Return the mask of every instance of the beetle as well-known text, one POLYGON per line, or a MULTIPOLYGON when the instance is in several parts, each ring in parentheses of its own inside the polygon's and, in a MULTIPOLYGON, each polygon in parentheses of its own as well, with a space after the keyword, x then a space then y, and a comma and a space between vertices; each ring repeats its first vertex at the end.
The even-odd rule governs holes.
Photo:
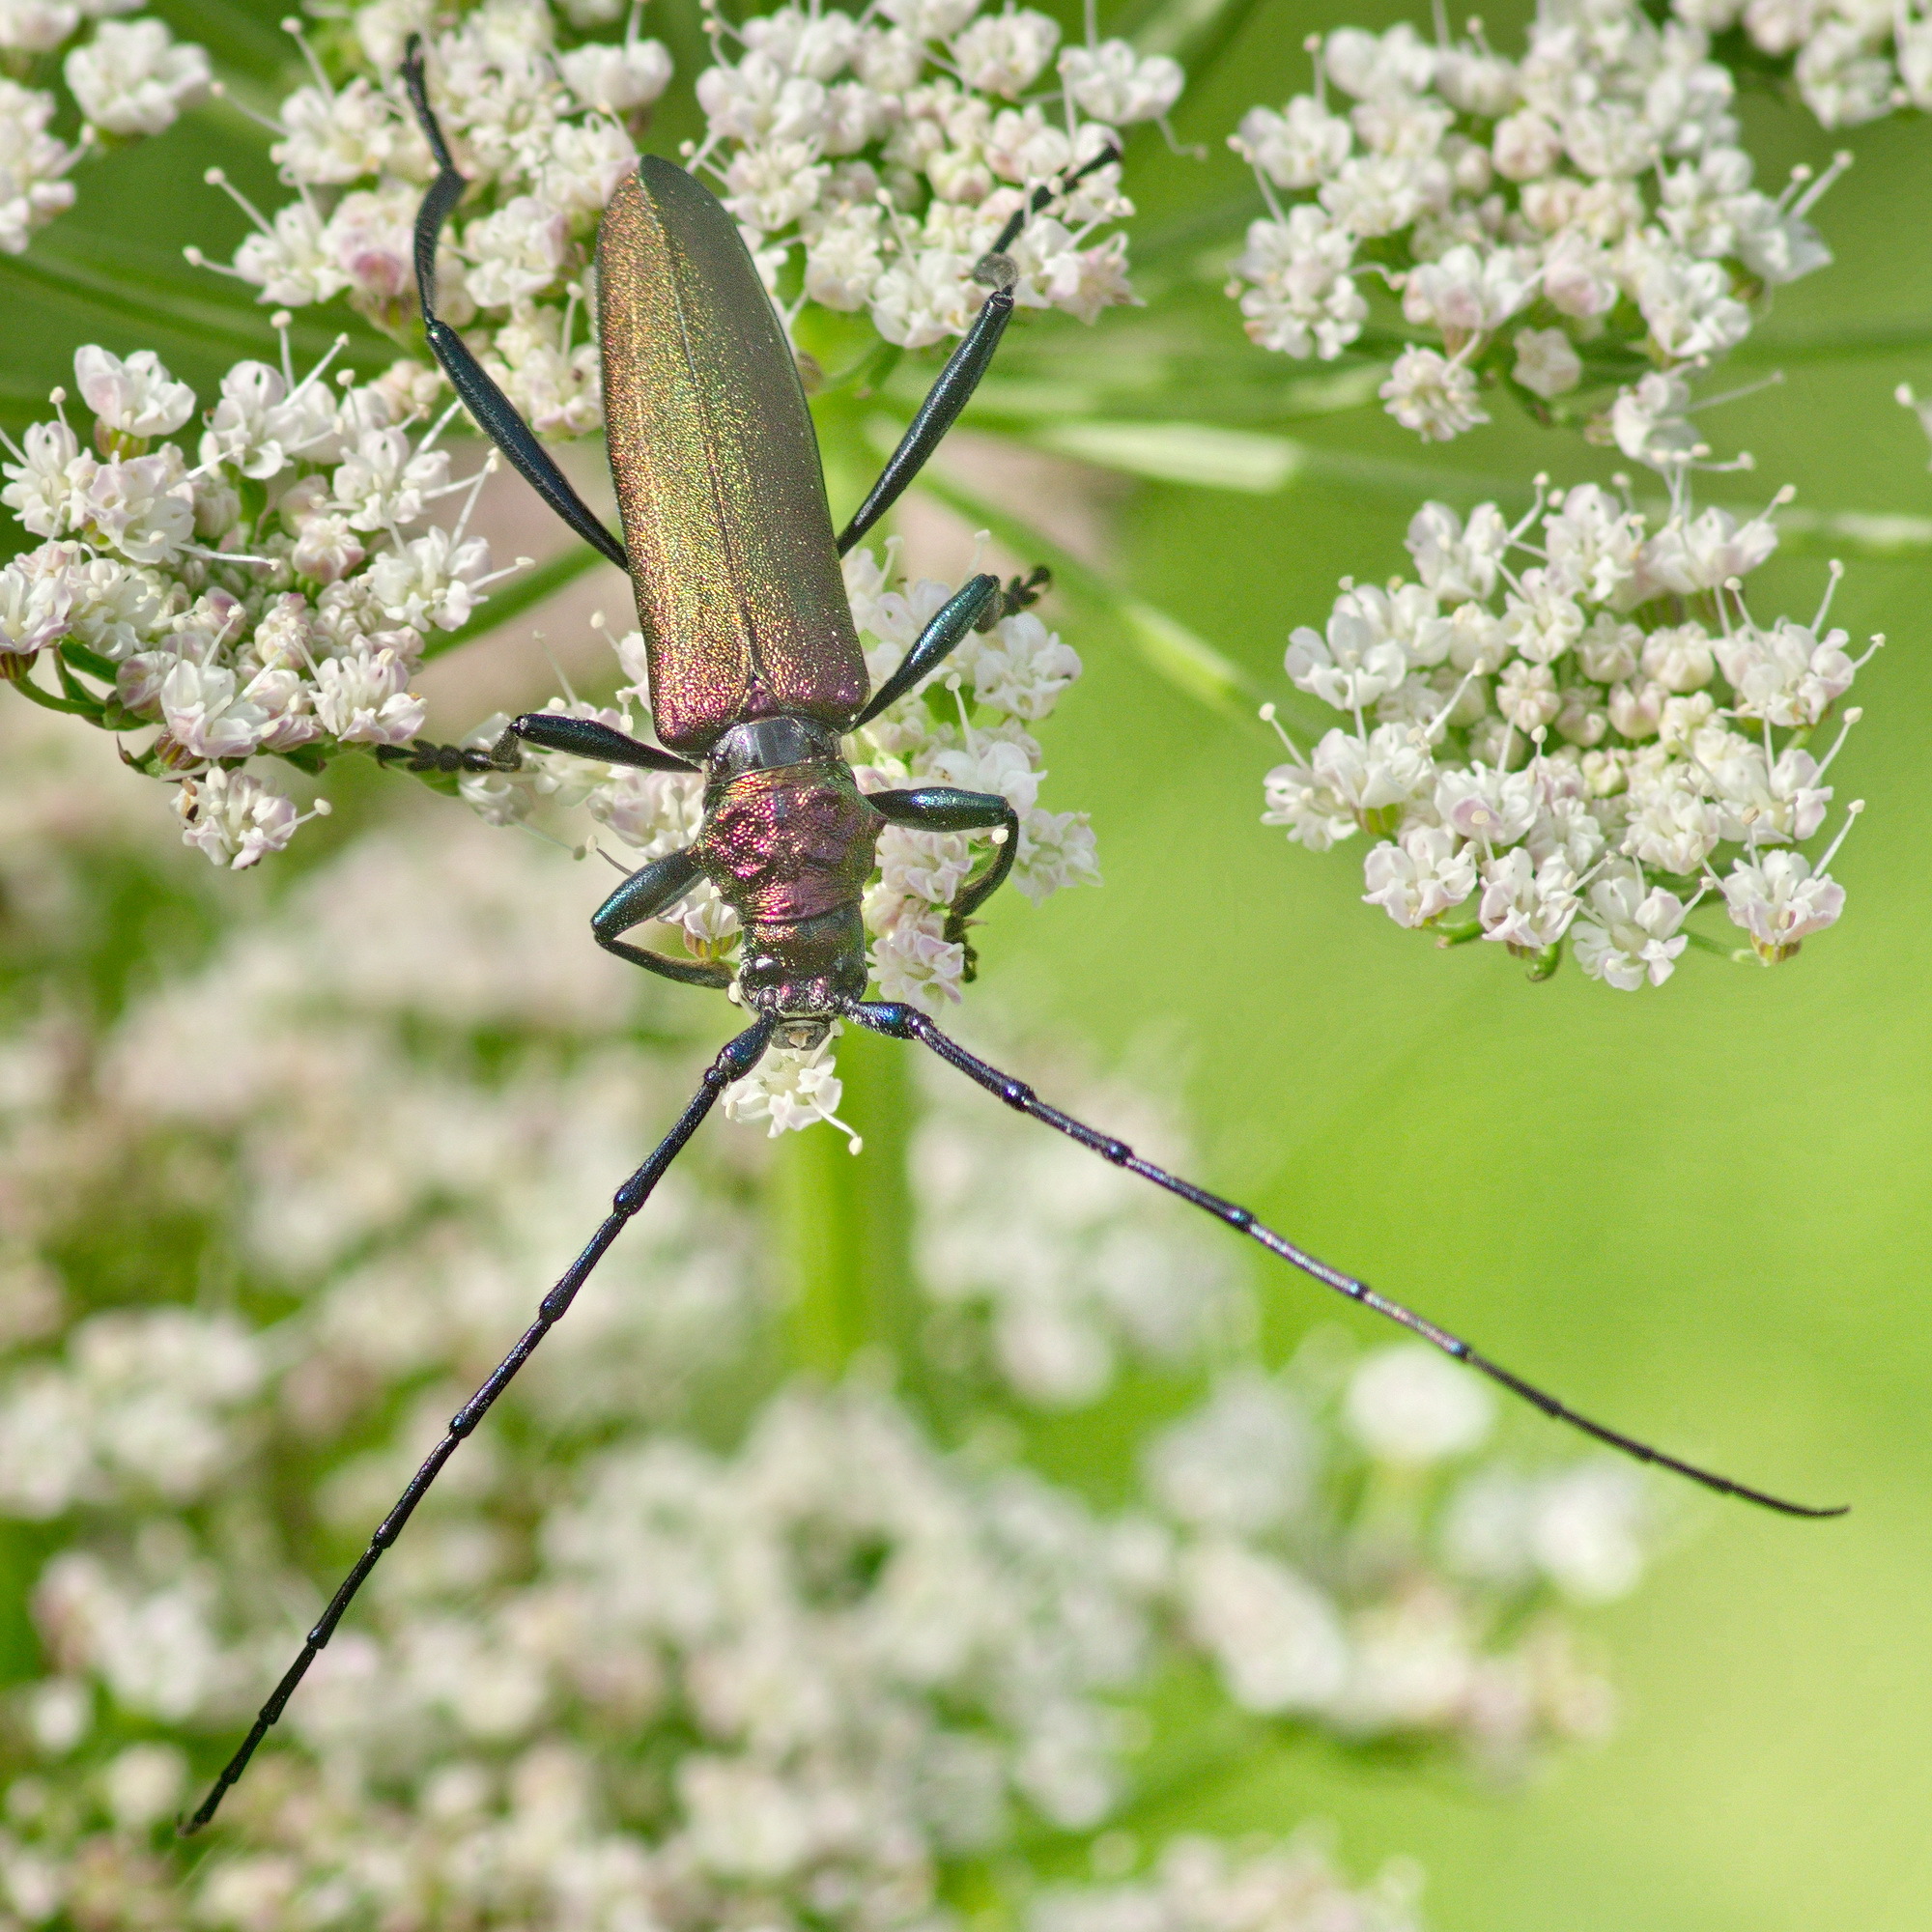
POLYGON ((1125 1143, 1070 1116, 946 1035, 916 1006, 865 999, 868 975, 860 898, 884 826, 996 833, 995 861, 961 890, 947 930, 953 940, 1012 868, 1018 821, 1006 798, 937 785, 862 794, 840 741, 923 681, 969 634, 1032 600, 1039 582, 975 575, 928 623, 897 669, 870 694, 838 560, 894 504, 958 416, 991 360, 1012 310, 1019 271, 1007 250, 1055 188, 1037 189, 973 271, 989 294, 857 513, 835 541, 816 442, 796 360, 737 228, 722 205, 685 169, 646 156, 614 192, 598 232, 597 277, 608 447, 625 536, 620 544, 587 507, 455 330, 436 314, 435 255, 442 224, 466 188, 427 99, 420 40, 411 40, 403 77, 439 170, 415 225, 415 268, 428 344, 478 424, 564 522, 633 580, 659 745, 593 721, 546 713, 519 717, 489 752, 421 744, 390 753, 420 771, 517 769, 525 743, 619 766, 704 775, 702 829, 694 844, 632 872, 591 918, 596 941, 617 955, 682 984, 734 990, 754 1020, 721 1049, 670 1131, 614 1195, 611 1209, 514 1347, 456 1415, 337 1590, 183 1834, 205 1827, 442 1467, 527 1360, 731 1083, 751 1073, 771 1045, 815 1048, 838 1019, 924 1046, 1004 1103, 1216 1218, 1281 1259, 1596 1440, 1722 1493, 1803 1519, 1845 1514, 1785 1500, 1697 1466, 1587 1418, 1440 1327, 1266 1227, 1251 1211, 1145 1159, 1125 1143), (703 878, 738 915, 745 932, 739 968, 651 952, 622 936, 681 900, 703 878))

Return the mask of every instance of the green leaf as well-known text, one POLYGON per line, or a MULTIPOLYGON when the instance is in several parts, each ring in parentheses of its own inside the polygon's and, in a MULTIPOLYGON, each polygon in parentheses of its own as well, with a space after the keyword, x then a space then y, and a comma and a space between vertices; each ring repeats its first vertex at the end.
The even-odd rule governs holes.
MULTIPOLYGON (((1831 551, 1876 558, 1932 557, 1932 518, 1865 512, 1820 513, 1783 508, 1776 519, 1782 546, 1806 551, 1831 551)), ((1757 507, 1735 506, 1734 515, 1758 514, 1757 507)))
POLYGON ((1767 362, 1823 363, 1883 357, 1932 350, 1932 320, 1908 320, 1852 324, 1809 329, 1769 330, 1752 334, 1730 353, 1730 360, 1737 363, 1767 362))
POLYGON ((1244 671, 1204 639, 1160 609, 1135 597, 1116 596, 1115 607, 1139 642, 1144 659, 1173 684, 1216 710, 1227 712, 1252 709, 1255 692, 1244 671))
MULTIPOLYGON (((970 490, 927 469, 918 486, 987 529, 1019 556, 1050 566, 1058 586, 1114 619, 1136 644, 1143 659, 1167 682, 1218 712, 1252 710, 1257 695, 1245 672, 1220 650, 1161 609, 1125 591, 1021 519, 995 507, 970 490)), ((868 426, 868 435, 887 452, 895 444, 896 437, 883 422, 868 426)))
POLYGON ((1256 10, 1259 0, 1156 0, 1154 5, 1131 8, 1110 26, 1114 32, 1124 34, 1142 55, 1165 55, 1176 59, 1187 70, 1190 85, 1198 90, 1203 80, 1227 51, 1256 10))
POLYGON ((1456 503, 1524 498, 1529 493, 1523 481, 1333 450, 1289 439, 1195 423, 1116 421, 1059 424, 1026 430, 1017 440, 1111 469, 1158 481, 1271 494, 1305 481, 1337 481, 1419 501, 1433 497, 1456 503))
POLYGON ((1284 438, 1196 423, 1065 422, 1037 430, 1028 439, 1037 446, 1101 467, 1163 481, 1267 495, 1280 490, 1306 469, 1310 453, 1303 445, 1284 438))

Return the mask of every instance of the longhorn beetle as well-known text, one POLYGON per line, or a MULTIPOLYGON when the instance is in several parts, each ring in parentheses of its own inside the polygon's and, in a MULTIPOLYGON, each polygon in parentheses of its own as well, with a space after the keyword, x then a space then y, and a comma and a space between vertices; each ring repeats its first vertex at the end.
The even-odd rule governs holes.
POLYGON ((522 742, 616 765, 705 775, 702 831, 690 848, 640 866, 592 916, 595 939, 613 953, 683 984, 736 990, 755 1020, 720 1051, 671 1130, 615 1194, 611 1210, 506 1356, 463 1407, 378 1528, 184 1833, 208 1824, 366 1579, 447 1462, 534 1351, 730 1083, 751 1073, 771 1044, 811 1049, 838 1019, 926 1047, 1003 1102, 1250 1236, 1266 1250, 1598 1441, 1714 1490, 1796 1517, 1842 1515, 1784 1500, 1682 1461, 1583 1416, 1451 1334, 1264 1226, 1252 1212, 1156 1166, 967 1050, 908 1003, 870 1003, 860 897, 883 826, 1004 835, 993 863, 953 906, 951 937, 1005 880, 1016 855, 1018 819, 1006 798, 937 785, 861 794, 839 741, 916 687, 973 631, 1030 600, 1037 585, 977 574, 932 617, 897 669, 870 696, 838 560, 896 500, 957 417, 988 365, 1011 314, 1019 270, 1006 250, 1056 189, 1036 189, 973 272, 991 291, 859 510, 835 542, 810 416, 794 356, 735 224, 720 203, 683 168, 646 156, 611 197, 598 236, 597 278, 608 447, 625 536, 621 545, 582 501, 456 332, 435 313, 435 257, 441 225, 466 189, 427 99, 420 41, 412 40, 403 77, 439 169, 414 229, 415 267, 428 344, 477 422, 554 511, 634 582, 659 748, 580 717, 526 714, 488 753, 422 744, 400 755, 421 770, 517 768, 522 742), (739 915, 744 934, 739 969, 647 952, 621 935, 669 909, 705 878, 739 915))

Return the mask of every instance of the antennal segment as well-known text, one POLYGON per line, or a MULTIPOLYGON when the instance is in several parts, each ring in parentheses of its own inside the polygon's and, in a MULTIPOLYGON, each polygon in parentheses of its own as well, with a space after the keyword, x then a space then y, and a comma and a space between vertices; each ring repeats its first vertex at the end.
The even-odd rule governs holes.
POLYGON ((1482 1354, 1460 1338, 1313 1255, 1258 1220, 1250 1209, 1213 1194, 1136 1154, 1130 1147, 1040 1100, 1029 1086, 983 1061, 945 1034, 920 1010, 902 1003, 854 1004, 848 1016, 874 1032, 919 1041, 1011 1108, 1069 1137, 1095 1153, 1210 1214, 1347 1298, 1383 1316, 1561 1422, 1638 1461, 1671 1470, 1710 1490, 1793 1517, 1822 1519, 1847 1514, 1849 1506, 1813 1507, 1783 1499, 1683 1461, 1587 1417, 1482 1354))

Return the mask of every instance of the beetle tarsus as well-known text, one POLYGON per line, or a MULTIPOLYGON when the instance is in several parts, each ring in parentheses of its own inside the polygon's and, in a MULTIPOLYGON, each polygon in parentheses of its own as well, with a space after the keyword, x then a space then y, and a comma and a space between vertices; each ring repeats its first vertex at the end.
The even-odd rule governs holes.
POLYGON ((998 599, 973 627, 979 634, 990 633, 1000 622, 1032 607, 1052 587, 1052 572, 1047 566, 1038 565, 1024 577, 1014 576, 1002 587, 998 599))
POLYGON ((414 775, 478 774, 493 771, 510 774, 522 768, 522 752, 513 732, 506 731, 489 750, 438 743, 418 737, 406 746, 378 746, 375 756, 384 767, 399 766, 414 775))

